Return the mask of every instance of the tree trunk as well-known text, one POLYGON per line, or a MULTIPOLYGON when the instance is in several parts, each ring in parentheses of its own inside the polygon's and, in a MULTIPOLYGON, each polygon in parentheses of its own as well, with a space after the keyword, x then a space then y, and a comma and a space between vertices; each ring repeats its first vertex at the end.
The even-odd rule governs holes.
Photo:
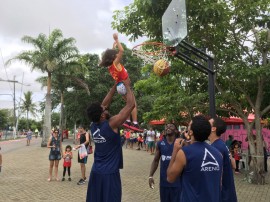
POLYGON ((41 147, 46 147, 47 145, 48 140, 51 134, 51 107, 52 109, 51 102, 51 96, 50 94, 46 94, 46 99, 45 112, 44 119, 43 132, 43 136, 41 144, 41 147))
POLYGON ((62 140, 63 142, 63 137, 64 139, 63 134, 64 126, 63 128, 64 122, 64 94, 65 93, 61 92, 61 100, 60 115, 60 122, 59 126, 60 124, 60 129, 62 136, 62 140))
POLYGON ((29 130, 29 119, 28 114, 29 116, 29 111, 27 111, 27 130, 29 130))
POLYGON ((255 118, 255 123, 256 133, 256 137, 255 139, 252 130, 252 128, 253 124, 247 124, 249 125, 247 128, 249 144, 251 158, 252 160, 252 167, 250 167, 250 173, 252 173, 251 178, 251 182, 254 184, 258 184, 262 185, 265 184, 265 180, 264 163, 263 146, 262 142, 262 138, 261 127, 260 118, 256 118, 256 115, 255 118))
POLYGON ((48 140, 51 134, 51 112, 52 108, 51 97, 51 74, 52 73, 48 72, 47 87, 46 101, 45 106, 44 124, 43 127, 43 136, 41 144, 41 147, 46 147, 47 145, 48 140))

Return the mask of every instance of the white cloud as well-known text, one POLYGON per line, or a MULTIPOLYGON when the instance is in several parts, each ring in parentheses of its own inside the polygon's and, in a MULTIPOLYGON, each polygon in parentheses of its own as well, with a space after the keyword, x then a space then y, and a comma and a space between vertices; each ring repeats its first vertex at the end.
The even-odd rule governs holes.
MULTIPOLYGON (((37 71, 30 72, 30 67, 18 62, 14 63, 8 67, 4 67, 4 62, 18 54, 23 50, 27 50, 31 48, 30 46, 21 42, 21 38, 25 35, 36 37, 41 33, 48 35, 50 31, 56 28, 61 29, 65 37, 74 37, 77 41, 76 45, 82 53, 88 52, 93 53, 99 53, 109 47, 111 47, 113 42, 112 37, 113 31, 111 27, 112 17, 114 10, 121 9, 125 6, 129 5, 134 0, 101 0, 97 1, 91 0, 1 0, 0 15, 0 47, 1 51, 0 66, 0 78, 6 80, 13 80, 14 76, 17 81, 22 82, 23 76, 24 75, 23 83, 32 85, 30 86, 23 86, 23 92, 29 91, 33 92, 35 102, 41 101, 46 93, 46 89, 41 90, 41 85, 34 80, 43 74, 37 71)), ((13 108, 12 96, 5 96, 1 94, 13 94, 13 83, 1 82, 0 83, 0 108, 13 108)), ((21 93, 21 85, 16 84, 16 99, 18 100, 21 93)), ((129 46, 131 47, 132 43, 128 42, 127 37, 120 35, 120 39, 129 46)))

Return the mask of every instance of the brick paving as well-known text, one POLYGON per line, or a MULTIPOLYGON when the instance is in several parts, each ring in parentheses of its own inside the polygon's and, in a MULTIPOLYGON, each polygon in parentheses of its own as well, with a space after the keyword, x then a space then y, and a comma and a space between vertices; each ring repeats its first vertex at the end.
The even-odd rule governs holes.
MULTIPOLYGON (((0 176, 0 202, 11 202, 15 201, 24 202, 41 202, 46 201, 55 202, 68 200, 69 201, 84 202, 86 196, 87 184, 80 186, 76 184, 80 177, 80 167, 77 161, 77 151, 75 151, 71 169, 72 181, 59 182, 55 181, 47 182, 49 166, 48 154, 50 149, 40 147, 41 139, 37 139, 33 138, 30 146, 26 146, 26 139, 0 142, 2 148, 3 160, 3 167, 0 176)), ((148 175, 153 156, 143 151, 132 150, 123 148, 124 158, 124 168, 121 172, 122 184, 122 202, 159 202, 158 184, 159 180, 159 172, 157 171, 154 177, 156 184, 153 190, 148 187, 148 175)), ((244 180, 244 174, 235 175, 235 180, 238 198, 239 202, 270 202, 270 188, 269 184, 270 178, 268 173, 266 180, 267 185, 253 185, 244 180)), ((88 177, 93 161, 93 154, 88 157, 87 170, 88 177)), ((62 178, 63 164, 62 160, 59 165, 59 178, 62 178)), ((68 144, 74 145, 70 139, 63 142, 64 147, 68 144)))

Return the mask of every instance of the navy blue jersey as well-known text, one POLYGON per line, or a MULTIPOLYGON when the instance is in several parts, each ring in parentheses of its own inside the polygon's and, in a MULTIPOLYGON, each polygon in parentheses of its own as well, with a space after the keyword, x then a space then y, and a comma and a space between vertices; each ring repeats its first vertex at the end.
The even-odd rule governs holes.
POLYGON ((107 120, 100 123, 99 124, 93 123, 90 128, 93 140, 95 143, 94 158, 94 162, 92 168, 92 172, 94 172, 102 174, 109 174, 119 172, 119 169, 123 168, 123 156, 122 151, 120 134, 114 132, 109 125, 109 123, 107 120))
POLYGON ((159 149, 161 157, 160 160, 160 186, 163 187, 180 187, 180 177, 173 183, 169 183, 167 180, 167 169, 169 165, 171 158, 172 153, 173 151, 174 143, 170 144, 167 141, 165 137, 163 140, 158 142, 157 145, 157 146, 159 149))
POLYGON ((232 166, 231 168, 230 154, 229 150, 225 144, 221 139, 216 139, 211 145, 221 152, 220 153, 223 155, 223 167, 222 184, 221 201, 224 202, 236 202, 237 200, 236 192, 235 187, 233 173, 232 166))
POLYGON ((182 186, 181 201, 190 202, 198 202, 196 201, 205 202, 216 202, 220 201, 221 187, 221 179, 223 163, 222 156, 218 150, 204 142, 196 142, 188 146, 184 146, 182 149, 186 157, 186 165, 183 170, 181 178, 182 182, 182 186))

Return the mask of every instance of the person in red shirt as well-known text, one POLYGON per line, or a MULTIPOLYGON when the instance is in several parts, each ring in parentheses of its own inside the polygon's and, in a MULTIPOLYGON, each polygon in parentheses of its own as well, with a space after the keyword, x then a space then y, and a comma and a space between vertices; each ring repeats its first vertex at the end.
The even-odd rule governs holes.
POLYGON ((68 180, 71 181, 71 170, 70 172, 71 166, 71 160, 73 157, 72 151, 71 151, 72 149, 70 145, 67 145, 65 149, 65 151, 62 158, 64 159, 63 166, 63 176, 62 181, 65 181, 65 175, 67 170, 68 174, 68 178, 69 176, 68 180))
MULTIPOLYGON (((107 49, 104 53, 102 57, 101 64, 100 62, 99 66, 104 67, 108 67, 108 69, 112 77, 117 83, 117 87, 118 93, 122 95, 125 101, 126 99, 126 94, 125 85, 122 83, 126 83, 130 84, 130 79, 127 71, 123 65, 120 62, 122 58, 124 50, 118 38, 118 34, 114 32, 113 36, 114 40, 113 49, 107 49), (118 50, 115 49, 117 46, 118 50)), ((132 124, 130 118, 126 120, 126 122, 122 125, 128 128, 131 126, 132 129, 142 132, 142 131, 139 127, 137 117, 137 105, 135 100, 135 107, 131 113, 131 115, 133 123, 132 124)))
POLYGON ((232 155, 235 160, 236 164, 235 173, 237 173, 238 175, 239 171, 239 164, 241 157, 239 150, 240 148, 239 149, 239 144, 237 141, 233 146, 233 152, 232 150, 233 155, 232 155))
POLYGON ((141 150, 141 147, 143 150, 143 140, 144 142, 142 135, 143 134, 139 134, 139 135, 137 139, 138 143, 138 147, 137 150, 141 150))
POLYGON ((126 149, 129 144, 130 147, 130 140, 131 132, 128 128, 125 134, 126 142, 126 149))

